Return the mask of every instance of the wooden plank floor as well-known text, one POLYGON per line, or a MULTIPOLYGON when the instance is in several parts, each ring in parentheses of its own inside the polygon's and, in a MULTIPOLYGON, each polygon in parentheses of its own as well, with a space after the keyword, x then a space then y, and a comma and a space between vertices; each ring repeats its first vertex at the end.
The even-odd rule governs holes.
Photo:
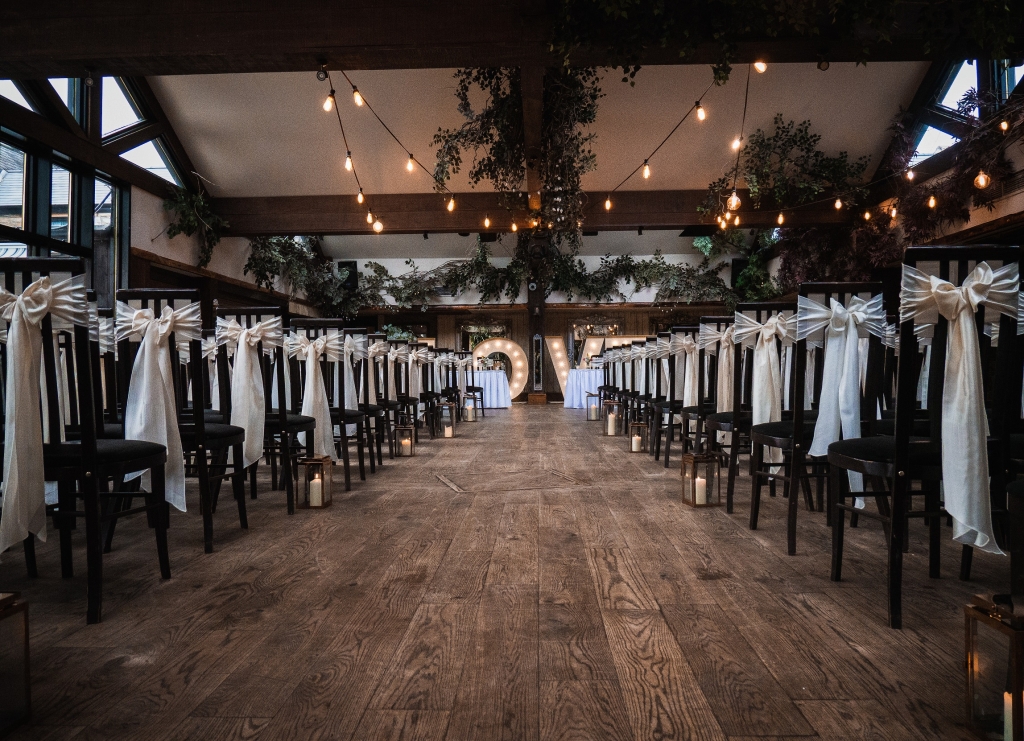
POLYGON ((828 579, 830 536, 822 515, 801 510, 797 556, 786 556, 783 499, 765 501, 758 532, 747 530, 749 479, 741 477, 735 515, 721 509, 694 511, 680 504, 678 459, 668 471, 647 456, 627 454, 624 439, 605 438, 581 413, 553 406, 494 411, 478 424, 460 426, 458 440, 423 441, 418 458, 393 461, 326 510, 286 516, 281 493, 269 491, 267 476, 258 502, 249 502, 250 531, 240 532, 230 498, 216 515, 216 553, 204 555, 198 514, 173 515, 171 535, 172 580, 160 581, 152 534, 138 517, 124 523, 106 563, 105 622, 86 626, 83 536, 75 535, 77 579, 60 579, 56 537, 40 547, 40 579, 26 580, 20 550, 8 552, 0 565, 0 589, 22 591, 31 603, 34 724, 15 733, 16 739, 381 739, 409 741, 663 739, 963 739, 962 605, 973 592, 1001 591, 1009 576, 1007 559, 977 554, 972 584, 956 580, 959 551, 943 531, 943 580, 927 579, 926 531, 915 521, 905 569, 905 630, 886 628, 882 535, 873 523, 848 532, 844 583, 828 579))

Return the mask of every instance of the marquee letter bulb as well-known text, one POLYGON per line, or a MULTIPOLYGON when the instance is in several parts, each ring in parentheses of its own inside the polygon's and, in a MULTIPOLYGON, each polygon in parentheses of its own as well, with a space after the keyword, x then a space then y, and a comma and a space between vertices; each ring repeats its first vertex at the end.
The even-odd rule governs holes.
POLYGON ((353 90, 353 97, 354 101, 357 106, 363 106, 364 101, 358 89, 354 87, 353 90))
POLYGON ((335 100, 335 91, 332 89, 323 104, 323 110, 326 112, 330 112, 333 108, 335 100))
POLYGON ((989 176, 983 171, 980 171, 974 180, 974 184, 976 188, 980 189, 984 189, 988 187, 991 181, 989 176))
POLYGON ((352 171, 352 165, 351 152, 349 151, 346 156, 345 163, 345 167, 346 171, 352 171))
POLYGON ((700 101, 697 101, 695 105, 696 114, 699 121, 704 121, 706 118, 706 112, 702 105, 700 101))

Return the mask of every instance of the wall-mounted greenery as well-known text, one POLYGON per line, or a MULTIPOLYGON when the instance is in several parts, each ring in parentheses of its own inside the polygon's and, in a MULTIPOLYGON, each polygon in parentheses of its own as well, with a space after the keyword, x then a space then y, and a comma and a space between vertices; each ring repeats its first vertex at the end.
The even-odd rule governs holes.
POLYGON ((198 267, 206 267, 211 260, 214 248, 220 242, 223 232, 229 227, 229 223, 213 212, 208 197, 201 187, 194 192, 181 188, 176 188, 173 197, 164 201, 164 209, 173 212, 175 217, 165 231, 171 239, 181 233, 189 237, 198 236, 200 247, 198 267))

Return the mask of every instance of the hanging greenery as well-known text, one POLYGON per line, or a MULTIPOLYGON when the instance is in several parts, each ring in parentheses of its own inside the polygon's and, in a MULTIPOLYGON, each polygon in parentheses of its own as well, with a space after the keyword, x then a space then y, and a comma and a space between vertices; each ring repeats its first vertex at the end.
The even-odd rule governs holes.
POLYGON ((198 266, 205 267, 210 263, 215 246, 220 242, 223 232, 229 227, 229 223, 213 212, 208 198, 200 181, 199 188, 193 193, 184 188, 175 188, 173 197, 166 199, 163 204, 165 210, 173 212, 175 217, 165 231, 170 239, 181 233, 189 237, 198 236, 200 248, 198 266))
POLYGON ((728 79, 740 44, 770 40, 808 41, 820 48, 821 59, 827 61, 830 49, 839 46, 860 48, 860 61, 869 61, 873 47, 894 44, 919 44, 926 55, 955 57, 978 56, 996 59, 1018 56, 1022 50, 1019 29, 1024 27, 1024 4, 975 0, 801 0, 781 3, 704 0, 700 2, 667 2, 663 0, 559 0, 554 3, 554 21, 551 45, 567 66, 582 52, 588 57, 598 57, 623 70, 623 80, 631 81, 649 54, 659 50, 674 52, 681 64, 699 55, 712 58, 716 82, 723 85, 728 79), (898 30, 899 38, 893 39, 893 30, 898 30))

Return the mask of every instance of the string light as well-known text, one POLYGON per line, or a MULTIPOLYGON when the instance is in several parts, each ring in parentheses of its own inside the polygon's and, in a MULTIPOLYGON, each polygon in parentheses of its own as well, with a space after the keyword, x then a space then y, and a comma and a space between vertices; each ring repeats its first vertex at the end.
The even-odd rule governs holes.
POLYGON ((843 205, 841 199, 837 198, 835 201, 834 206, 837 210, 841 209, 843 205))
POLYGON ((610 211, 612 207, 612 202, 610 198, 611 197, 607 197, 605 203, 604 201, 604 206, 606 210, 606 211, 610 211))
POLYGON ((650 168, 646 159, 643 165, 643 170, 642 174, 644 179, 649 179, 650 175, 650 168))
POLYGON ((738 227, 740 224, 740 218, 738 214, 735 218, 734 223, 734 225, 738 227))
POLYGON ((698 99, 695 104, 696 115, 699 121, 704 121, 706 118, 706 112, 702 105, 698 99))
POLYGON ((374 221, 372 227, 374 232, 379 234, 383 229, 383 225, 379 218, 374 221))
POLYGON ((452 196, 449 201, 446 207, 449 212, 450 212, 454 211, 455 207, 455 201, 453 196, 452 196))
POLYGON ((890 217, 894 219, 895 219, 897 215, 897 208, 893 205, 890 210, 890 217))
POLYGON ((936 207, 937 203, 936 199, 934 195, 930 195, 928 202, 928 207, 933 209, 936 207))
POLYGON ((1009 127, 1009 122, 1006 120, 1002 120, 999 125, 1000 130, 1004 132, 1008 131, 1009 127))
POLYGON ((777 223, 781 226, 784 222, 784 215, 780 212, 777 218, 777 223))
POLYGON ((869 221, 871 218, 871 212, 869 211, 865 211, 863 217, 865 221, 869 221))
POLYGON ((906 179, 909 181, 913 181, 915 175, 914 171, 911 169, 906 171, 906 179))
POLYGON ((485 228, 489 228, 491 224, 491 220, 490 222, 489 216, 485 215, 485 218, 483 223, 485 228))
POLYGON ((407 171, 411 173, 415 170, 415 162, 413 157, 410 152, 406 167, 407 171))
POLYGON ((974 184, 976 188, 980 189, 984 189, 988 187, 991 181, 990 177, 981 169, 978 174, 974 180, 974 184))
POLYGON ((516 232, 518 229, 517 225, 515 221, 513 221, 511 226, 511 230, 512 232, 516 232))
POLYGON ((759 60, 759 61, 754 62, 753 66, 758 73, 764 73, 767 69, 767 64, 763 61, 759 60))
POLYGON ((346 171, 352 171, 352 162, 351 153, 349 150, 346 155, 345 163, 345 167, 346 171))
POLYGON ((361 205, 364 201, 364 197, 363 192, 361 187, 357 195, 357 202, 361 205))
POLYGON ((720 222, 720 226, 722 230, 726 229, 728 225, 728 221, 724 220, 720 222))
POLYGON ((329 112, 333 109, 335 102, 335 90, 332 88, 329 94, 325 100, 323 104, 323 109, 325 112, 329 112))
POLYGON ((737 211, 741 205, 741 201, 738 195, 736 190, 734 189, 732 193, 727 202, 728 209, 731 211, 737 211))
POLYGON ((358 89, 353 84, 353 99, 356 105, 361 107, 364 103, 363 97, 361 95, 358 89))
POLYGON ((737 136, 733 141, 731 146, 733 150, 739 150, 739 149, 741 145, 741 137, 737 136))
POLYGON ((366 220, 368 224, 372 224, 374 220, 373 215, 371 211, 368 211, 367 215, 366 220))

